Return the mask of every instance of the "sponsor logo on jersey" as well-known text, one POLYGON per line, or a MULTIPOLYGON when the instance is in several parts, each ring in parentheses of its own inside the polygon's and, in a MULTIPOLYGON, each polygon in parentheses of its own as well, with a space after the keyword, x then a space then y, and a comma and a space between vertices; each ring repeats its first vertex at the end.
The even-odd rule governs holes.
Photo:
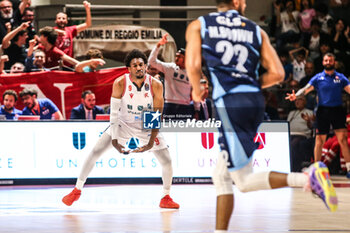
POLYGON ((127 108, 131 110, 132 110, 133 106, 132 108, 132 105, 127 104, 127 108))
POLYGON ((132 97, 133 99, 134 94, 132 93, 129 94, 131 99, 132 97))
POLYGON ((147 82, 145 85, 145 90, 148 91, 149 91, 149 84, 147 82))

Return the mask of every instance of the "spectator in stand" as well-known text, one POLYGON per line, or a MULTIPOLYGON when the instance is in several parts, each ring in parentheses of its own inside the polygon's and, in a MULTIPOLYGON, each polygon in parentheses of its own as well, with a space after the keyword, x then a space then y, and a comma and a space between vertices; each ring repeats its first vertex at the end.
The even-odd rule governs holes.
POLYGON ((332 33, 331 32, 332 27, 333 23, 333 19, 328 13, 328 7, 326 4, 322 3, 315 5, 316 15, 316 17, 321 24, 321 32, 328 34, 332 33))
POLYGON ((49 68, 57 67, 59 64, 59 60, 63 59, 62 60, 69 63, 74 66, 79 62, 75 59, 67 55, 62 51, 55 46, 56 41, 57 37, 57 32, 51 27, 47 26, 45 27, 40 29, 39 32, 40 38, 39 36, 40 44, 32 49, 28 49, 27 57, 28 55, 28 57, 32 56, 32 51, 36 49, 40 49, 45 52, 45 58, 46 56, 44 67, 49 68))
POLYGON ((28 29, 27 27, 28 37, 26 41, 26 48, 30 47, 29 46, 29 41, 33 39, 36 35, 37 34, 35 29, 34 22, 35 15, 34 10, 35 9, 31 8, 27 7, 29 8, 25 8, 22 18, 22 22, 29 22, 28 29))
POLYGON ((285 73, 284 81, 282 82, 283 86, 288 83, 293 79, 293 66, 289 60, 289 55, 287 50, 285 49, 283 49, 279 51, 279 57, 284 69, 285 73))
POLYGON ((57 107, 51 100, 47 98, 41 99, 37 99, 37 90, 27 88, 23 90, 19 94, 22 100, 25 107, 22 111, 22 115, 39 115, 41 120, 43 119, 48 120, 54 119, 55 120, 64 120, 63 116, 59 109, 57 107))
POLYGON ((305 69, 304 67, 305 72, 305 76, 300 80, 299 85, 302 87, 304 87, 311 79, 314 75, 315 74, 314 69, 314 65, 312 61, 311 60, 307 60, 305 64, 305 69))
POLYGON ((1 1, 0 2, 0 41, 2 41, 5 36, 8 32, 8 29, 15 28, 17 27, 21 24, 22 20, 22 16, 25 8, 29 6, 31 1, 29 0, 22 0, 20 4, 19 5, 18 9, 14 10, 12 2, 7 0, 3 0, 1 1), (5 25, 8 23, 8 26, 5 25))
POLYGON ((15 108, 16 102, 18 99, 18 97, 16 91, 12 90, 6 90, 3 94, 3 104, 0 108, 0 115, 5 115, 6 119, 8 120, 12 120, 17 119, 18 115, 21 115, 22 113, 23 112, 15 108))
POLYGON ((320 43, 323 41, 330 41, 330 37, 328 34, 321 32, 321 26, 320 22, 316 19, 315 19, 311 21, 311 33, 306 35, 303 39, 303 46, 309 50, 310 52, 309 57, 313 60, 320 56, 320 43))
POLYGON ((62 31, 65 33, 59 33, 59 34, 56 41, 56 47, 61 50, 66 54, 71 57, 74 57, 73 50, 73 39, 77 34, 91 26, 91 13, 90 9, 91 7, 89 2, 88 1, 84 1, 83 3, 85 8, 86 14, 86 18, 85 23, 79 24, 80 25, 67 26, 68 24, 67 14, 62 12, 60 12, 56 15, 56 19, 55 21, 56 25, 55 29, 57 29, 62 31))
POLYGON ((303 47, 302 47, 289 51, 289 54, 291 58, 293 67, 293 80, 295 80, 299 83, 301 79, 305 76, 305 68, 306 60, 308 56, 308 50, 303 47), (296 56, 294 55, 297 54, 296 56))
POLYGON ((147 68, 146 72, 152 76, 153 77, 161 81, 161 77, 158 70, 150 65, 148 65, 147 68))
POLYGON ((12 65, 10 69, 10 73, 23 73, 25 68, 23 64, 19 62, 16 62, 16 63, 12 65))
POLYGON ((207 120, 212 118, 212 104, 210 99, 208 99, 209 91, 209 83, 207 77, 203 75, 203 76, 200 80, 201 89, 204 90, 202 93, 200 102, 192 102, 193 106, 193 109, 194 113, 193 118, 197 120, 207 120))
POLYGON ((92 120, 96 119, 96 114, 105 114, 104 110, 100 107, 95 105, 96 104, 96 100, 95 95, 91 90, 87 90, 82 93, 81 103, 82 102, 80 105, 72 109, 70 119, 81 119, 92 120))
POLYGON ((306 104, 306 100, 304 96, 299 96, 295 101, 296 110, 291 111, 288 115, 287 120, 290 124, 290 135, 291 135, 290 139, 292 163, 292 172, 300 172, 302 167, 302 162, 310 162, 312 154, 313 146, 313 140, 311 136, 314 118, 313 111, 305 108, 306 104))
POLYGON ((335 26, 332 30, 332 36, 334 48, 334 51, 338 58, 341 57, 344 61, 344 59, 349 51, 350 52, 349 34, 350 30, 349 26, 345 24, 344 20, 343 19, 339 19, 335 21, 335 26))
POLYGON ((101 66, 105 64, 105 62, 103 59, 103 55, 101 51, 97 49, 89 49, 86 55, 87 60, 80 62, 75 66, 75 71, 80 73, 93 72, 96 70, 97 66, 101 65, 101 66))
POLYGON ((0 58, 0 74, 6 74, 6 72, 4 71, 4 67, 5 65, 4 64, 9 60, 7 55, 2 55, 0 58))
POLYGON ((165 100, 163 114, 164 119, 187 119, 192 117, 192 112, 190 104, 191 100, 191 85, 188 78, 185 68, 185 49, 179 49, 176 54, 175 63, 168 63, 159 61, 157 58, 160 46, 167 43, 167 38, 168 34, 165 34, 160 40, 155 47, 151 52, 148 61, 149 65, 155 68, 164 74, 165 86, 165 100))
MULTIPOLYGON (((34 51, 32 56, 31 57, 27 57, 25 63, 25 72, 45 71, 50 71, 50 69, 44 67, 46 57, 44 51, 38 49, 34 51)), ((31 40, 30 44, 34 43, 35 45, 35 40, 31 40)), ((30 45, 30 48, 32 48, 32 45, 30 45)))
POLYGON ((323 71, 324 67, 323 66, 323 59, 324 55, 328 53, 333 51, 331 43, 331 41, 327 40, 323 40, 325 41, 320 41, 320 56, 314 59, 315 73, 319 73, 323 71))
POLYGON ((299 16, 300 17, 299 24, 300 29, 303 34, 307 33, 306 34, 311 32, 311 21, 316 17, 316 13, 314 9, 312 7, 311 0, 301 0, 300 5, 300 12, 301 12, 299 16))
POLYGON ((276 43, 277 50, 279 51, 285 44, 298 42, 300 35, 300 31, 298 25, 299 16, 299 12, 295 10, 294 3, 292 0, 287 0, 285 3, 285 10, 281 12, 281 5, 275 4, 274 5, 276 13, 277 19, 277 26, 281 26, 281 33, 278 37, 276 43))
POLYGON ((27 21, 26 23, 22 23, 20 26, 9 33, 3 38, 2 45, 2 49, 4 50, 4 54, 8 55, 9 59, 9 61, 5 63, 5 70, 9 70, 11 66, 17 62, 19 62, 23 64, 25 63, 26 54, 25 47, 26 40, 28 37, 26 29, 28 27, 29 23, 27 21))

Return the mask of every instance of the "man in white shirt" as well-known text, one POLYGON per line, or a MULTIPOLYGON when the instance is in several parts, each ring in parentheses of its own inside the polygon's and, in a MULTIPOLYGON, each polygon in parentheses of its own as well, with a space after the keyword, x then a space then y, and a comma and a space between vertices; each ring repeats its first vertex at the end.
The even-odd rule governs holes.
POLYGON ((191 117, 191 109, 190 105, 191 99, 191 85, 187 76, 185 68, 185 49, 179 49, 176 54, 175 59, 175 63, 171 62, 163 62, 157 59, 158 54, 161 46, 167 43, 167 38, 168 34, 165 34, 160 40, 157 45, 152 51, 148 59, 149 65, 155 68, 160 72, 164 73, 165 99, 163 115, 163 118, 168 119, 186 119, 191 117))

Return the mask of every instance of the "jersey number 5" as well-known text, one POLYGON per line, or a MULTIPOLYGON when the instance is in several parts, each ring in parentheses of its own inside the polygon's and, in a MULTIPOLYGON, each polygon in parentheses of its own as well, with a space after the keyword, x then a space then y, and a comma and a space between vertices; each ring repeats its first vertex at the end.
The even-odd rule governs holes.
POLYGON ((234 46, 228 41, 220 41, 216 44, 216 48, 215 48, 218 53, 223 53, 221 60, 224 65, 228 65, 231 61, 233 57, 234 56, 238 56, 237 59, 235 68, 239 71, 245 73, 247 72, 247 70, 244 66, 245 61, 246 62, 248 55, 248 50, 245 46, 238 44, 234 45, 234 46))

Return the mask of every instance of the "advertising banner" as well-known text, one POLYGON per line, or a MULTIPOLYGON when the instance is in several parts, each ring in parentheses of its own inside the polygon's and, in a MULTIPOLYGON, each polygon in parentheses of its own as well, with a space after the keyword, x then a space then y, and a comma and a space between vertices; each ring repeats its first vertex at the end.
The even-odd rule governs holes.
MULTIPOLYGON (((108 122, 17 122, 0 122, 0 127, 4 133, 0 135, 1 146, 0 155, 0 181, 8 179, 47 179, 76 178, 79 174, 85 160, 101 135, 109 124, 108 122)), ((218 139, 218 133, 185 132, 168 132, 163 135, 169 147, 174 173, 174 179, 196 177, 210 177, 215 167, 219 150, 218 139)), ((149 152, 141 153, 133 153, 126 155, 118 153, 111 145, 108 150, 98 159, 89 177, 94 178, 144 178, 161 177, 161 166, 153 154, 149 152)), ((254 171, 262 171, 271 170, 283 172, 290 172, 290 166, 288 122, 283 123, 263 123, 261 129, 254 140, 260 145, 253 158, 254 171), (271 130, 275 127, 279 127, 279 131, 271 130)))

